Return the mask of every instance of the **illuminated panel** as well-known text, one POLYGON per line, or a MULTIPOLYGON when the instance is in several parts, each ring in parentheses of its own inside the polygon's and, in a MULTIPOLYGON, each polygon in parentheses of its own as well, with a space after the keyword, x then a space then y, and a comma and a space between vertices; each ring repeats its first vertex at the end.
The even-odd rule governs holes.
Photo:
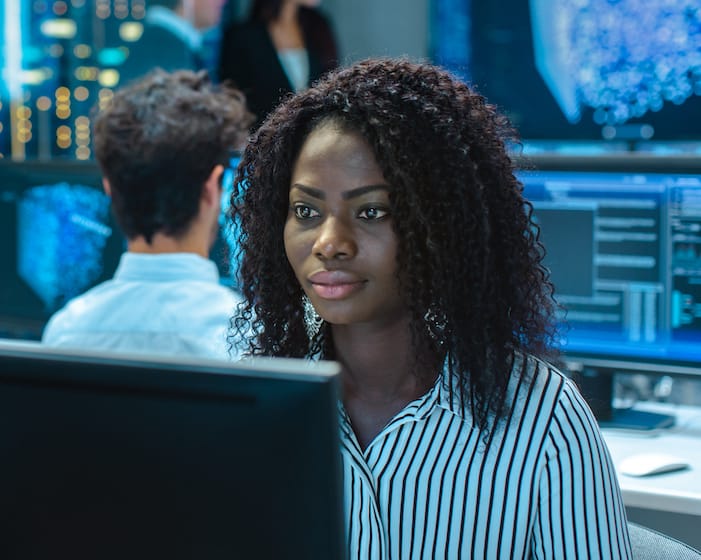
POLYGON ((593 171, 581 163, 579 169, 520 172, 525 195, 532 203, 546 252, 544 263, 550 271, 561 313, 567 325, 558 343, 564 352, 571 355, 628 360, 637 363, 693 364, 698 369, 701 362, 701 175, 640 171, 593 171))
POLYGON ((57 308, 95 283, 102 273, 102 257, 106 242, 112 232, 108 224, 110 202, 108 197, 92 187, 61 183, 54 185, 43 185, 29 189, 19 204, 18 213, 18 269, 20 277, 26 282, 49 309, 57 308))
POLYGON ((693 95, 701 95, 701 9, 697 0, 591 0, 584 2, 580 0, 530 0, 536 66, 569 122, 578 122, 582 105, 593 107, 595 123, 614 125, 662 108, 665 102, 679 105, 693 95))
POLYGON ((470 41, 471 23, 469 12, 471 0, 434 0, 431 4, 431 50, 434 61, 463 78, 468 78, 471 53, 470 41))
POLYGON ((580 111, 579 102, 577 96, 578 88, 572 66, 569 36, 571 25, 572 10, 564 9, 553 9, 552 4, 549 0, 530 0, 534 55, 537 68, 563 113, 569 122, 577 122, 580 118, 580 111))
POLYGON ((219 265, 222 283, 235 287, 239 286, 237 277, 239 265, 238 258, 240 230, 238 222, 232 222, 228 217, 231 196, 235 174, 240 158, 237 156, 232 158, 222 178, 222 188, 221 211, 219 217, 219 223, 220 229, 217 244, 213 248, 211 257, 219 265))

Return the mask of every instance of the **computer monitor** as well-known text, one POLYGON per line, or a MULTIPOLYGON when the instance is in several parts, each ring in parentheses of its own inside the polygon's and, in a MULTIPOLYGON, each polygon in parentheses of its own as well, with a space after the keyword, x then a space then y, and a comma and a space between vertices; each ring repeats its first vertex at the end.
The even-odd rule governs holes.
POLYGON ((443 19, 436 19, 433 35, 437 53, 464 53, 461 60, 448 56, 446 62, 467 77, 489 100, 509 115, 524 139, 555 139, 579 141, 606 140, 632 142, 650 140, 701 141, 701 71, 697 60, 701 43, 701 29, 698 5, 693 2, 668 2, 664 0, 571 2, 536 0, 500 0, 461 2, 438 0, 435 4, 452 6, 443 19), (452 13, 457 10, 467 10, 462 20, 452 13), (450 46, 441 45, 445 41, 453 41, 450 46))
POLYGON ((0 553, 5 560, 58 557, 78 560, 139 558, 208 559, 254 558, 259 559, 312 558, 341 559, 345 548, 339 441, 337 363, 286 359, 262 359, 233 364, 211 361, 170 361, 140 357, 61 352, 41 347, 37 342, 0 342, 0 481, 2 500, 0 553))
POLYGON ((72 298, 98 283, 111 277, 125 246, 124 239, 117 229, 111 215, 109 198, 103 192, 100 172, 95 163, 78 161, 13 161, 0 159, 0 242, 3 273, 0 277, 0 337, 37 339, 50 315, 72 298))
POLYGON ((600 371, 628 371, 701 377, 701 158, 657 158, 635 154, 592 157, 534 157, 529 160, 530 170, 519 171, 525 195, 532 203, 546 251, 545 264, 550 269, 556 292, 556 298, 563 308, 560 318, 564 327, 558 346, 570 363, 600 371))
MULTIPOLYGON (((69 300, 99 283, 112 277, 126 246, 126 240, 112 216, 109 198, 103 191, 100 169, 95 162, 70 160, 38 160, 16 161, 0 159, 0 253, 4 272, 0 277, 0 337, 38 340, 49 317, 69 300)), ((238 287, 236 262, 237 230, 228 226, 227 212, 234 170, 240 158, 235 154, 223 179, 221 229, 209 255, 219 268, 221 283, 234 288, 238 287)))
POLYGON ((219 222, 220 227, 217 239, 210 253, 211 258, 218 264, 222 283, 235 289, 239 288, 239 271, 240 259, 238 238, 240 229, 237 222, 232 221, 229 215, 231 196, 236 172, 242 156, 239 152, 234 152, 231 157, 229 163, 222 176, 222 201, 219 222))

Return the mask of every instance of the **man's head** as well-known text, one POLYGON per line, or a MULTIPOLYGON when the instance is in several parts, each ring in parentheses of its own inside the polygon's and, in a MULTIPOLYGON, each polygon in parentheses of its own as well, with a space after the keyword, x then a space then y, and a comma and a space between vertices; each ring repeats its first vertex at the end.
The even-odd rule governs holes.
POLYGON ((245 102, 241 93, 228 87, 212 85, 204 72, 179 71, 171 74, 157 69, 137 82, 116 92, 109 107, 98 113, 94 121, 94 144, 95 154, 109 187, 115 216, 128 239, 142 237, 149 243, 157 232, 177 239, 185 234, 198 214, 204 186, 215 168, 228 163, 232 150, 242 148, 253 116, 245 109, 245 102))
POLYGON ((216 26, 219 22, 221 18, 222 10, 225 0, 150 0, 148 6, 162 6, 171 10, 191 22, 194 27, 198 29, 205 29, 216 26))
POLYGON ((197 29, 204 30, 218 25, 221 19, 224 0, 189 0, 191 7, 190 20, 197 29))

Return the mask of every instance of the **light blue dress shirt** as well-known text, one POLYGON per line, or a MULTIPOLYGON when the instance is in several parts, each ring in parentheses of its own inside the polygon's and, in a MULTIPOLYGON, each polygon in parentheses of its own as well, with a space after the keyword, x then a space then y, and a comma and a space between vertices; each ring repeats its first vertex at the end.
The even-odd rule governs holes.
POLYGON ((159 254, 139 254, 127 252, 123 255, 113 278, 95 287, 72 300, 51 318, 44 331, 42 342, 50 346, 131 353, 198 356, 217 359, 230 359, 227 340, 229 321, 240 299, 236 292, 220 284, 217 266, 210 260, 191 253, 159 254))

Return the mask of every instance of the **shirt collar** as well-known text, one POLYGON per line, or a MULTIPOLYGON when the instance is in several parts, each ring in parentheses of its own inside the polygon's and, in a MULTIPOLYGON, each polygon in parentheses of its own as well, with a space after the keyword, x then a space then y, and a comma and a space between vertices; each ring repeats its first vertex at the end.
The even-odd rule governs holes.
POLYGON ((144 281, 163 282, 184 280, 189 281, 200 281, 212 283, 219 283, 219 272, 213 261, 193 253, 169 253, 149 254, 126 252, 121 256, 119 265, 114 276, 115 280, 124 281, 144 281))
MULTIPOLYGON (((444 369, 431 388, 422 396, 411 402, 393 418, 390 424, 401 423, 412 420, 422 420, 429 416, 437 407, 447 410, 463 419, 469 417, 469 413, 461 403, 459 384, 458 380, 451 376, 446 363, 444 369), (451 382, 454 389, 451 394, 451 382)), ((344 421, 350 425, 350 419, 341 401, 339 401, 339 412, 344 421)))
POLYGON ((202 40, 200 32, 185 18, 180 16, 173 11, 162 6, 153 6, 148 9, 145 19, 146 22, 152 25, 157 25, 168 29, 178 36, 196 50, 201 48, 202 40))

